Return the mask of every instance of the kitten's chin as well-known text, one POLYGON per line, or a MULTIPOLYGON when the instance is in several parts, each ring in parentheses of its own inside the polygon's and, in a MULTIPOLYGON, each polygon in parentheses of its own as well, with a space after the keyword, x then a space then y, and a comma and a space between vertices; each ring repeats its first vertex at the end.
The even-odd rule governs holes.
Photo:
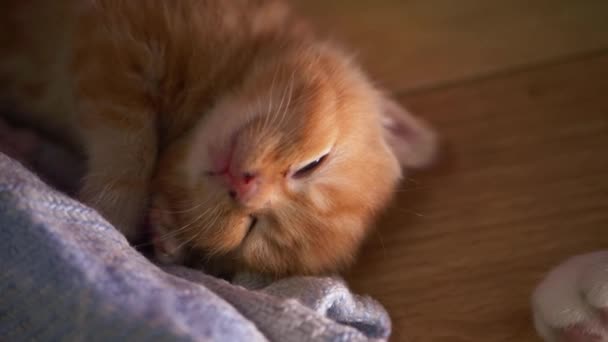
POLYGON ((181 226, 182 229, 187 226, 177 220, 176 213, 172 211, 161 196, 155 196, 146 216, 145 233, 147 242, 143 244, 148 247, 144 254, 148 255, 151 259, 160 264, 168 265, 175 264, 193 268, 215 276, 227 279, 231 278, 235 272, 235 268, 234 261, 236 257, 232 252, 227 252, 220 255, 211 255, 193 245, 193 242, 179 235, 181 226))

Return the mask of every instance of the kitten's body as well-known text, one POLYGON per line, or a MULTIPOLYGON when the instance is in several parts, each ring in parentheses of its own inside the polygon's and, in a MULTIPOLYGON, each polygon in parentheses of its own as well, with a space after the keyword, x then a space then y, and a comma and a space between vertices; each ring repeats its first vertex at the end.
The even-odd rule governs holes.
POLYGON ((75 148, 79 147, 78 131, 74 118, 73 100, 70 91, 69 54, 71 42, 71 33, 74 25, 73 2, 69 1, 15 0, 7 0, 0 3, 0 110, 11 114, 11 118, 22 123, 36 123, 36 128, 40 129, 75 148))
POLYGON ((377 212, 386 205, 401 174, 399 162, 405 166, 421 166, 430 160, 435 146, 434 135, 422 124, 377 91, 349 58, 332 44, 319 42, 305 24, 292 15, 283 2, 271 0, 221 0, 139 1, 115 0, 46 2, 33 0, 24 2, 9 1, 4 12, 21 32, 15 42, 6 38, 0 47, 7 57, 0 61, 0 90, 7 101, 33 116, 24 119, 42 122, 84 149, 89 164, 80 198, 97 209, 129 237, 134 237, 150 200, 154 200, 153 221, 172 253, 188 245, 235 267, 277 274, 335 271, 350 262, 377 212), (51 23, 54 17, 57 25, 39 27, 36 22, 51 23), (30 85, 36 85, 38 94, 26 94, 30 85), (18 69, 11 67, 11 61, 21 63, 18 69))

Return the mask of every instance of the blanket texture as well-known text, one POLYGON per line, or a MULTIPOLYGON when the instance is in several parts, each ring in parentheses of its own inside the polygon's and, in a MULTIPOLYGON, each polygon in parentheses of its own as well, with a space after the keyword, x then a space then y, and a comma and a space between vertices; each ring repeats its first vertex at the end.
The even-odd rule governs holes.
POLYGON ((19 163, 0 152, 0 341, 7 341, 325 341, 383 341, 389 337, 390 321, 384 309, 372 299, 353 295, 341 280, 336 278, 298 277, 286 279, 253 289, 226 282, 198 271, 176 266, 157 266, 132 248, 121 234, 92 209, 51 188, 19 163))

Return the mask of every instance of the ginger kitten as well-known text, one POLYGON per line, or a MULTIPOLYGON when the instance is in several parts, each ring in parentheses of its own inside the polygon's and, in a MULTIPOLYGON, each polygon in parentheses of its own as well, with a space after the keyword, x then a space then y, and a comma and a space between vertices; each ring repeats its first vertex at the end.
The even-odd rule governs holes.
POLYGON ((191 251, 222 271, 247 270, 275 275, 310 274, 337 271, 351 263, 375 216, 389 203, 404 167, 422 167, 432 159, 437 144, 433 131, 375 88, 353 60, 335 44, 317 39, 306 23, 294 16, 284 2, 271 0, 140 0, 10 1, 5 4, 3 14, 24 41, 2 40, 4 57, 0 62, 0 86, 6 101, 31 114, 27 119, 52 128, 83 149, 89 164, 79 197, 100 212, 129 238, 135 238, 142 221, 148 216, 156 234, 157 248, 174 261, 191 251), (25 94, 32 82, 37 86, 37 97, 25 94), (18 61, 19 69, 11 68, 10 61, 18 61))

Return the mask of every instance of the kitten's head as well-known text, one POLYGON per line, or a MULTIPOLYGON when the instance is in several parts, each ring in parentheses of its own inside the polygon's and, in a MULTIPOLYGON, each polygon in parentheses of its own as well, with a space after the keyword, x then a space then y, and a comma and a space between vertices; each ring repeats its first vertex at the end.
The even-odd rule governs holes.
POLYGON ((351 263, 376 214, 388 203, 402 174, 401 167, 420 167, 430 162, 436 147, 435 136, 425 125, 375 89, 351 61, 331 47, 322 46, 317 48, 297 49, 254 64, 241 86, 219 100, 211 111, 205 115, 191 133, 162 153, 155 185, 153 220, 163 249, 173 258, 191 250, 202 252, 208 258, 246 270, 277 275, 321 273, 335 271, 351 263))

